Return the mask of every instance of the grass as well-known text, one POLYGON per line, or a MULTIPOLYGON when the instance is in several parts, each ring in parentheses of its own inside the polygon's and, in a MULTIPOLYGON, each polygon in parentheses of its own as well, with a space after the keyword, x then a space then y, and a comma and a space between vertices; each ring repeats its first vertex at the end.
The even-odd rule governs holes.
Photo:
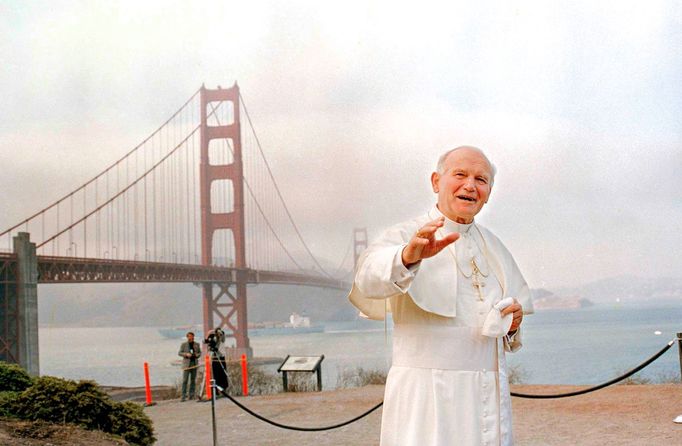
POLYGON ((509 384, 522 384, 526 383, 530 374, 520 365, 511 365, 507 364, 507 372, 509 384))
POLYGON ((353 369, 344 369, 337 374, 337 388, 362 387, 368 385, 384 385, 386 382, 387 372, 377 369, 366 369, 362 367, 357 367, 353 369))

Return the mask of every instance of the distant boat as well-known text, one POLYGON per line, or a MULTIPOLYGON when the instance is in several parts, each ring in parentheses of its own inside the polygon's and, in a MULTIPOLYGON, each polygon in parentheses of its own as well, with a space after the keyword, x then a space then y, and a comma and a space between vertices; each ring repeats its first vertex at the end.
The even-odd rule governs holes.
POLYGON ((189 325, 185 326, 181 326, 168 328, 164 328, 158 329, 159 334, 165 338, 172 339, 180 339, 184 338, 188 332, 193 332, 195 335, 195 341, 200 343, 203 338, 203 328, 196 326, 189 325))
POLYGON ((290 313, 289 322, 268 322, 254 323, 249 325, 248 332, 249 336, 269 336, 288 335, 324 332, 324 326, 320 324, 311 324, 309 316, 301 315, 297 313, 290 313))
MULTIPOLYGON (((292 313, 289 318, 289 322, 262 322, 248 324, 248 336, 271 336, 303 334, 324 332, 324 325, 318 324, 311 324, 309 316, 292 313)), ((195 340, 199 341, 203 339, 203 329, 199 326, 181 326, 177 327, 165 328, 158 329, 159 334, 165 338, 172 339, 180 339, 184 338, 187 332, 191 331, 195 333, 195 340)))

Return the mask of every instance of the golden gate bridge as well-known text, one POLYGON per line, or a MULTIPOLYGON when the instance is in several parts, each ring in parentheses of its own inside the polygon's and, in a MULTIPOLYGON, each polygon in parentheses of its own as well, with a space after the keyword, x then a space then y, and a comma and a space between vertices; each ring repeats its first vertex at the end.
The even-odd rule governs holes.
POLYGON ((353 263, 367 244, 367 230, 355 227, 343 259, 332 272, 325 269, 307 244, 285 202, 265 156, 237 83, 231 88, 206 89, 203 85, 167 120, 132 150, 79 187, 13 226, 0 233, 0 360, 18 363, 34 374, 39 374, 38 342, 37 285, 51 283, 110 282, 191 282, 201 286, 204 333, 217 326, 223 327, 227 335, 234 338, 235 354, 252 355, 247 328, 247 284, 290 284, 349 290, 353 263), (242 131, 242 117, 246 117, 246 131, 242 131))

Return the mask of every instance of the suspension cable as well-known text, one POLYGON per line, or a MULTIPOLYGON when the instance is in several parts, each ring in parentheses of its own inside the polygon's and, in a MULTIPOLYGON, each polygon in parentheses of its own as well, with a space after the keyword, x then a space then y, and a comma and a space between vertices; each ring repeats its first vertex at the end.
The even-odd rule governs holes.
POLYGON ((350 253, 350 249, 353 244, 353 238, 350 238, 349 242, 346 249, 345 253, 339 265, 334 274, 335 277, 340 277, 339 275, 341 272, 343 266, 350 253))
MULTIPOLYGON (((162 164, 171 157, 176 152, 200 129, 200 125, 198 125, 171 150, 157 162, 124 188, 114 195, 109 199, 79 219, 36 246, 36 248, 39 248, 62 235, 111 203, 117 198, 124 194, 139 182, 146 177, 162 164)), ((218 110, 214 109, 213 114, 218 110)))
POLYGON ((240 91, 239 95, 240 101, 243 106, 249 124, 255 139, 258 148, 264 161, 267 171, 272 181, 278 196, 284 208, 286 214, 304 248, 317 266, 323 274, 330 278, 335 278, 325 270, 318 261, 304 240, 284 200, 280 190, 275 180, 274 176, 266 159, 259 139, 256 133, 245 103, 240 91))
POLYGON ((0 237, 1 237, 32 220, 39 215, 51 209, 80 191, 107 173, 135 152, 158 133, 186 107, 196 96, 200 90, 199 88, 176 112, 140 143, 123 156, 97 175, 86 182, 78 188, 54 202, 50 205, 32 215, 19 223, 0 233, 0 237))
MULTIPOLYGON (((266 224, 272 233, 275 238, 282 248, 286 254, 299 269, 303 270, 302 266, 298 263, 292 255, 287 249, 283 242, 279 237, 275 231, 273 226, 267 217, 256 197, 255 194, 246 178, 242 172, 242 179, 250 195, 253 199, 256 206, 258 210, 263 217, 266 224)), ((234 160, 234 151, 231 145, 228 142, 227 146, 234 160)), ((218 124, 221 125, 220 120, 217 114, 214 114, 214 116, 218 124)), ((209 104, 212 108, 214 113, 216 112, 216 109, 211 102, 209 104)))

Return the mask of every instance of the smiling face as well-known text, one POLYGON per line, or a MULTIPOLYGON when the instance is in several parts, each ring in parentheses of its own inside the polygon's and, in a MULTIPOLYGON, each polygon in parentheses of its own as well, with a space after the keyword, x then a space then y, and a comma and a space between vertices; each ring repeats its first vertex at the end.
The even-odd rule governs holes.
POLYGON ((431 177, 433 191, 438 194, 438 208, 443 215, 458 223, 471 223, 488 199, 490 195, 493 172, 492 167, 486 157, 478 150, 471 148, 461 148, 450 153, 445 160, 443 172, 434 172, 431 177))

